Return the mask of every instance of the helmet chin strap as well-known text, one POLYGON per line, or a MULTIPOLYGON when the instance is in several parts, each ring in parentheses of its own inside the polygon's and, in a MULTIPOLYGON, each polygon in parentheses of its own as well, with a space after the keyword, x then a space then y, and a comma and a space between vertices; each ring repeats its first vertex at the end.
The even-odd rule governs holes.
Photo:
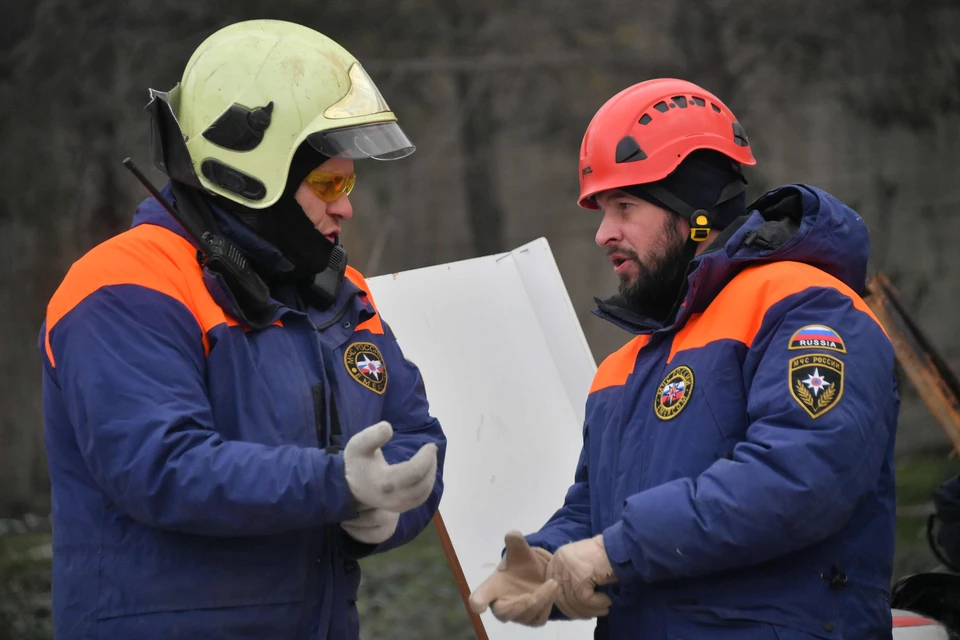
POLYGON ((688 221, 690 228, 689 242, 695 247, 707 239, 711 231, 714 213, 720 205, 743 193, 746 189, 746 185, 743 181, 738 179, 729 183, 723 188, 716 201, 708 210, 693 207, 660 185, 655 184, 641 185, 645 191, 688 221))

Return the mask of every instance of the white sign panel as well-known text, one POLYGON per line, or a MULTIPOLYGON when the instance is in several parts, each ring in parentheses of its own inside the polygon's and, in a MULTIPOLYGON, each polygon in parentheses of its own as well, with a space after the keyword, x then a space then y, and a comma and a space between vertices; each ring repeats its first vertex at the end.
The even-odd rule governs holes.
MULTIPOLYGON (((367 281, 377 306, 397 336, 405 355, 418 365, 424 378, 432 414, 438 418, 448 439, 441 514, 471 592, 496 568, 506 531, 535 532, 558 509, 573 478, 582 443, 584 406, 596 366, 546 240, 540 239, 508 253, 372 278, 367 281)), ((488 610, 481 618, 489 638, 498 640, 535 639, 567 640, 592 638, 595 621, 553 622, 536 629, 498 622, 488 610)))

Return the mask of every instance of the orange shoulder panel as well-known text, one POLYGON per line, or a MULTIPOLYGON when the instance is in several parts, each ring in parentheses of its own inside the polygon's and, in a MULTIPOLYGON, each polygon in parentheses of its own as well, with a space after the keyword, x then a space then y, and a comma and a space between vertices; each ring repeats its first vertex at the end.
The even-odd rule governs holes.
POLYGON ((209 353, 208 331, 218 324, 239 325, 237 321, 227 315, 211 297, 204 283, 202 271, 196 259, 196 250, 188 241, 170 230, 154 225, 142 224, 100 244, 74 263, 48 304, 46 319, 46 351, 51 363, 56 366, 49 340, 50 332, 61 319, 91 294, 104 287, 131 284, 154 290, 181 302, 192 312, 202 330, 202 338, 205 352, 209 353))
POLYGON ((736 276, 720 293, 704 312, 692 316, 683 328, 675 335, 668 362, 680 351, 698 348, 719 340, 732 339, 751 347, 769 308, 788 297, 814 287, 833 288, 851 299, 854 307, 870 316, 883 330, 883 326, 860 296, 836 278, 810 265, 787 261, 749 267, 736 276))
POLYGON ((384 331, 378 310, 364 278, 357 270, 347 265, 345 275, 350 281, 366 293, 366 299, 372 307, 375 314, 372 318, 360 324, 356 327, 355 331, 368 330, 374 334, 383 335, 384 331))
POLYGON ((629 375, 633 373, 639 352, 650 340, 650 335, 642 335, 636 337, 621 348, 607 357, 597 369, 589 394, 606 388, 624 385, 629 375))

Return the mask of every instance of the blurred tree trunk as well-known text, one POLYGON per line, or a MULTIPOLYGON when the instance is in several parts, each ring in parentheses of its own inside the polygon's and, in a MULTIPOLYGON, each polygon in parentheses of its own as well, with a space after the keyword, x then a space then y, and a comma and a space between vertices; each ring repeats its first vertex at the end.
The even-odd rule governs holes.
MULTIPOLYGON (((467 215, 471 229, 474 252, 478 255, 486 255, 503 251, 505 246, 502 209, 499 199, 496 166, 496 141, 499 125, 494 111, 493 94, 494 89, 485 72, 461 70, 454 72, 457 103, 459 112, 458 131, 461 153, 463 183, 467 215)), ((490 10, 467 0, 458 0, 443 4, 452 30, 452 43, 460 55, 479 56, 490 53, 485 46, 484 32, 493 17, 490 10)))
POLYGON ((505 250, 503 211, 500 202, 495 168, 497 159, 496 140, 497 123, 493 111, 491 89, 484 77, 474 78, 468 71, 457 72, 457 96, 460 107, 459 128, 459 138, 462 152, 463 176, 467 211, 473 239, 473 248, 477 255, 488 255, 505 250))
POLYGON ((684 54, 689 77, 695 82, 700 82, 728 105, 736 103, 737 79, 731 71, 728 61, 728 56, 723 40, 723 23, 712 0, 688 0, 677 13, 674 36, 684 54))

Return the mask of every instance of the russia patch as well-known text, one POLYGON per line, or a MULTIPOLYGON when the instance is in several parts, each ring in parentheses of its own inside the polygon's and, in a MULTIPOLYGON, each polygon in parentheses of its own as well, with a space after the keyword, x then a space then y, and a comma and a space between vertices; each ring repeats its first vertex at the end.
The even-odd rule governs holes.
POLYGON ((846 353, 845 345, 843 340, 836 331, 824 325, 807 325, 794 333, 790 339, 789 350, 812 349, 826 349, 836 351, 842 353, 846 353))

